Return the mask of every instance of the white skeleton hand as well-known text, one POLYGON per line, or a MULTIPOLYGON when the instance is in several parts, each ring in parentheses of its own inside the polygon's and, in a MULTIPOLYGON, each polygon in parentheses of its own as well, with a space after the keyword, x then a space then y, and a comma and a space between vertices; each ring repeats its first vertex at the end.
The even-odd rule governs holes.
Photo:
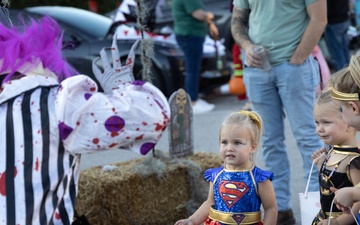
POLYGON ((114 90, 112 89, 116 89, 121 85, 125 85, 123 84, 134 82, 133 70, 135 55, 135 50, 140 40, 137 40, 133 45, 128 55, 125 65, 121 65, 121 62, 118 48, 116 34, 114 36, 111 48, 112 67, 105 51, 110 49, 108 48, 103 48, 100 52, 100 57, 94 58, 92 65, 93 72, 96 78, 99 82, 104 90, 105 93, 109 94, 114 90), (103 73, 96 64, 101 58, 104 71, 103 73))

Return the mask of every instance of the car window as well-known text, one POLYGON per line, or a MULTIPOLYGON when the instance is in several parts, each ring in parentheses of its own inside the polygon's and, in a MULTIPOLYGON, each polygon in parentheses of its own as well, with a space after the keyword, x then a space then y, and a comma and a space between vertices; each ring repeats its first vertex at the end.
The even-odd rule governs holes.
POLYGON ((112 20, 110 18, 85 10, 76 8, 68 7, 43 7, 32 7, 26 8, 26 11, 43 15, 48 15, 52 17, 70 29, 75 30, 79 33, 91 38, 98 39, 103 39, 107 35, 112 24, 112 20))

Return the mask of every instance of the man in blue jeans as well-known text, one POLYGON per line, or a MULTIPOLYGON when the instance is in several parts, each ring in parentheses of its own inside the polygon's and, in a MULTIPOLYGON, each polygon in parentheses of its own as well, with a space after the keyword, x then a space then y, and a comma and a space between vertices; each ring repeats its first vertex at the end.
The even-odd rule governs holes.
POLYGON ((174 32, 176 36, 176 41, 184 53, 185 59, 186 73, 184 86, 190 97, 192 102, 192 109, 194 114, 199 114, 208 112, 214 109, 215 105, 206 102, 198 97, 199 91, 199 76, 203 51, 203 45, 207 33, 209 32, 211 37, 218 40, 218 30, 213 22, 214 14, 210 12, 206 12, 204 9, 205 7, 201 0, 172 0, 172 12, 174 19, 174 32))
MULTIPOLYGON (((244 81, 247 88, 247 94, 253 109, 262 116, 264 124, 264 132, 262 140, 262 147, 263 157, 267 169, 275 173, 275 178, 273 182, 279 210, 277 225, 288 225, 295 224, 295 220, 290 202, 291 198, 290 183, 290 165, 285 144, 284 123, 285 114, 287 116, 294 136, 303 161, 304 178, 308 176, 311 165, 311 153, 323 145, 316 135, 313 114, 313 110, 316 94, 316 87, 319 83, 319 68, 317 63, 310 55, 321 36, 327 23, 326 10, 326 0, 234 0, 231 29, 235 41, 246 53, 246 63, 244 71, 244 81), (255 46, 261 46, 266 47, 271 66, 269 70, 262 70, 262 60, 254 51, 255 46)), ((318 190, 317 177, 317 171, 313 171, 310 191, 318 190)))
POLYGON ((349 44, 349 38, 347 32, 350 25, 349 6, 350 5, 349 0, 327 0, 327 13, 328 23, 325 32, 325 36, 330 53, 331 57, 331 62, 335 72, 340 70, 349 64, 350 59, 349 44))

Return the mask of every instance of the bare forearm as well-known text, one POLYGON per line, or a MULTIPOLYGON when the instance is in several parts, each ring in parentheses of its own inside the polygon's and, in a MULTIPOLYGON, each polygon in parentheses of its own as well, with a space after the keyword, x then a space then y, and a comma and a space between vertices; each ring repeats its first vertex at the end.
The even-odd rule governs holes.
POLYGON ((298 62, 298 64, 300 64, 305 61, 306 58, 310 55, 317 44, 318 43, 323 32, 323 26, 320 27, 319 25, 312 23, 311 22, 305 31, 301 40, 293 55, 291 60, 290 61, 298 62))
POLYGON ((245 49, 247 45, 251 44, 250 37, 249 39, 248 32, 249 13, 250 11, 249 10, 245 10, 237 7, 234 7, 232 15, 231 26, 231 30, 234 40, 241 48, 245 49))
POLYGON ((319 0, 307 7, 307 11, 310 17, 310 21, 302 37, 300 42, 291 59, 289 63, 298 64, 302 64, 305 60, 312 52, 315 47, 319 41, 324 31, 325 27, 327 23, 326 8, 326 0, 319 0))
POLYGON ((214 14, 210 12, 207 12, 201 9, 197 10, 192 13, 193 18, 195 18, 195 19, 209 23, 211 23, 214 17, 214 14))
POLYGON ((197 224, 198 225, 204 222, 207 218, 208 217, 211 205, 208 201, 205 201, 197 210, 193 215, 189 217, 189 219, 193 224, 197 224))
POLYGON ((265 210, 265 212, 263 222, 264 225, 269 225, 276 224, 276 220, 278 212, 278 208, 275 206, 270 208, 269 208, 265 210))

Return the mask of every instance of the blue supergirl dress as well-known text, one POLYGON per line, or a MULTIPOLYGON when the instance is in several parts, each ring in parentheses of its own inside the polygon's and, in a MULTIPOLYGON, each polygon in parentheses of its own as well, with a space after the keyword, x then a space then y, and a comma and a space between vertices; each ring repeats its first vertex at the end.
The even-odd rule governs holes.
POLYGON ((259 182, 263 182, 269 179, 272 180, 275 175, 271 172, 262 170, 255 166, 248 170, 226 170, 223 166, 218 168, 212 168, 205 171, 204 177, 208 182, 212 182, 214 187, 214 197, 215 205, 212 206, 209 213, 209 217, 205 224, 229 224, 233 225, 246 224, 262 224, 261 219, 261 213, 260 209, 261 205, 261 200, 258 194, 258 186, 259 182))

